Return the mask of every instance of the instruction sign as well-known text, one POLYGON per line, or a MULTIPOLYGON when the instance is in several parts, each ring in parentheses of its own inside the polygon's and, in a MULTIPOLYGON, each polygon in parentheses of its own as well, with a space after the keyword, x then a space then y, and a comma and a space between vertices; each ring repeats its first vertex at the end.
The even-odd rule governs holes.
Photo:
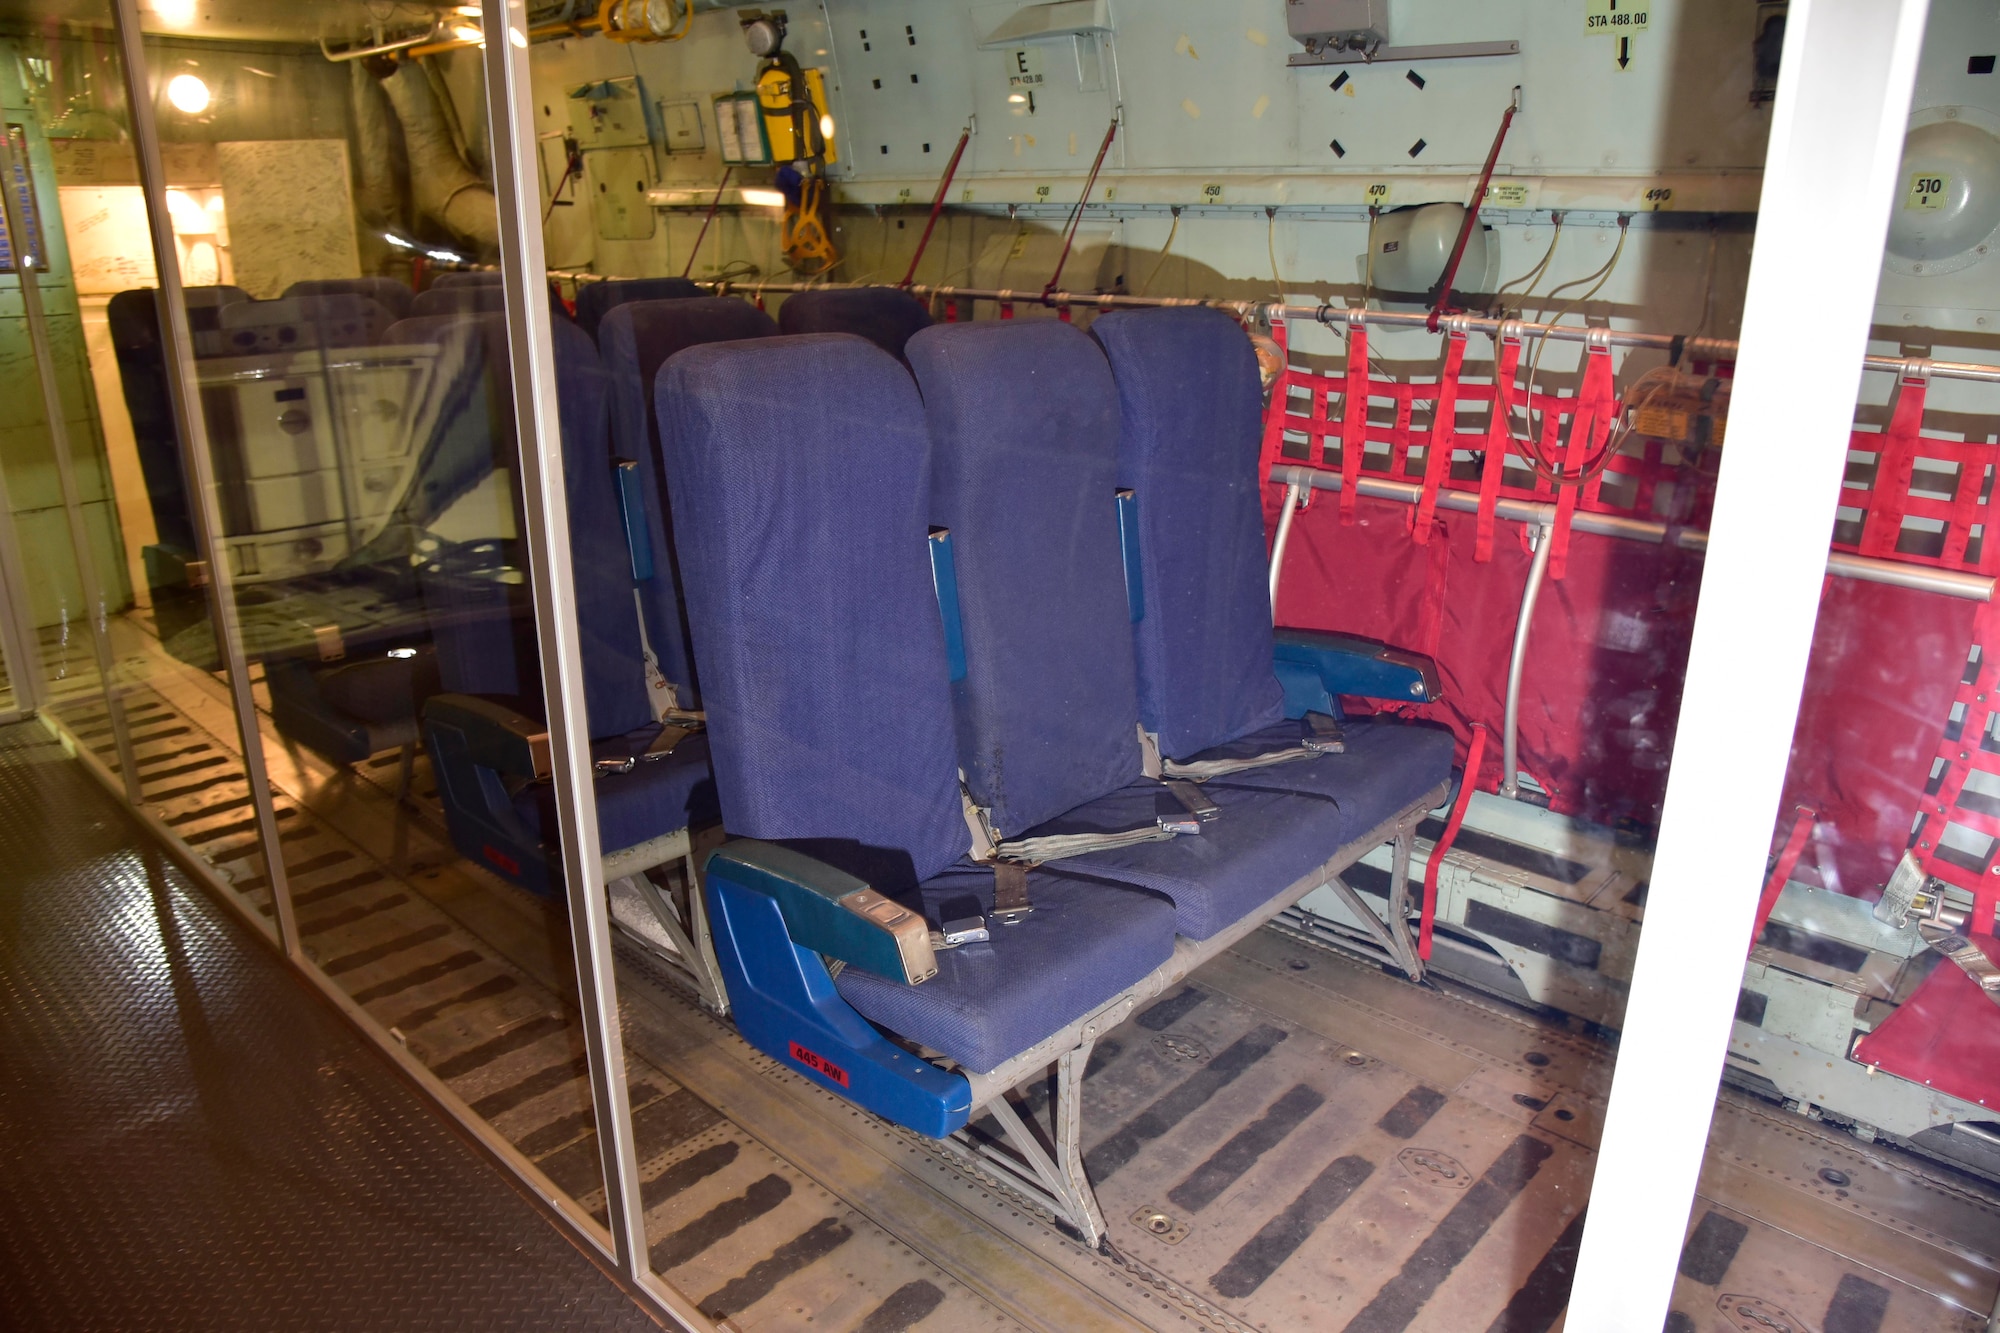
POLYGON ((1642 34, 1650 30, 1650 0, 1584 0, 1585 35, 1632 36, 1642 34))
POLYGON ((1903 208, 1912 211, 1941 211, 1945 208, 1952 178, 1944 173, 1928 172, 1918 172, 1911 175, 1903 208))
POLYGON ((1013 49, 1006 53, 1008 85, 1010 91, 1029 91, 1042 87, 1045 82, 1042 51, 1035 47, 1013 49))
POLYGON ((1493 182, 1487 186, 1485 202, 1488 206, 1510 209, 1525 208, 1528 204, 1530 190, 1526 184, 1493 182))

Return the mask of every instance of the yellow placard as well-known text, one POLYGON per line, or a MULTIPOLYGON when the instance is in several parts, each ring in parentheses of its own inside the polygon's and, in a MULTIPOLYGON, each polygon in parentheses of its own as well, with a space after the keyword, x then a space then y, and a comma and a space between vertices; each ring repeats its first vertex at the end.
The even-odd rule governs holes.
POLYGON ((1672 187, 1654 187, 1647 189, 1641 199, 1645 211, 1670 211, 1673 206, 1674 193, 1672 187))
POLYGON ((1392 198, 1391 184, 1385 180, 1368 183, 1365 192, 1365 201, 1368 205, 1380 208, 1390 205, 1392 198))
POLYGON ((1489 205, 1500 208, 1522 208, 1527 206, 1530 192, 1526 184, 1493 182, 1489 184, 1486 191, 1485 202, 1489 205))
POLYGON ((1224 202, 1225 195, 1224 186, 1219 183, 1206 183, 1200 189, 1200 201, 1205 204, 1219 204, 1224 202))
POLYGON ((1584 0, 1585 35, 1634 36, 1650 31, 1650 0, 1584 0))

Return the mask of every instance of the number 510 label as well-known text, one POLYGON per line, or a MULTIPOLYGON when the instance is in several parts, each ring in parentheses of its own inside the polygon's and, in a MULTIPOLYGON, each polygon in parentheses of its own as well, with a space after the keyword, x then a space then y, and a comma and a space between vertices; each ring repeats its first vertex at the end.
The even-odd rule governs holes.
POLYGON ((1916 211, 1942 211, 1946 205, 1946 196, 1950 188, 1951 178, 1946 174, 1917 172, 1910 177, 1904 209, 1916 211))

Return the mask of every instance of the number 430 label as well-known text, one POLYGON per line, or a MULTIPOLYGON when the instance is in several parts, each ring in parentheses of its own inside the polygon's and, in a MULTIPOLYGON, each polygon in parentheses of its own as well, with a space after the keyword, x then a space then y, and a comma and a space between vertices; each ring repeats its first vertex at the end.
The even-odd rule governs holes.
POLYGON ((1904 209, 1916 211, 1942 211, 1946 205, 1946 196, 1950 188, 1951 178, 1946 174, 1917 172, 1910 177, 1904 209))

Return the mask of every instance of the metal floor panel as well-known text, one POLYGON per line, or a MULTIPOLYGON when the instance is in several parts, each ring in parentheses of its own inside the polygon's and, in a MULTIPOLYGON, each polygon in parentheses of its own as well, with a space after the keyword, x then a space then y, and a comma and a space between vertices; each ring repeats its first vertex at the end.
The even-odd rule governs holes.
MULTIPOLYGON (((1318 945, 1273 929, 1255 934, 1099 1044, 1086 1085, 1085 1147, 1116 1250, 1087 1252, 1025 1203, 755 1053, 621 944, 620 987, 648 1237, 658 1264, 703 1309, 741 1329, 1173 1328, 1538 1333, 1561 1327, 1613 1055, 1606 1043, 1478 995, 1419 988, 1318 945)), ((395 803, 396 756, 380 756, 346 773, 284 746, 264 722, 297 912, 309 947, 373 1015, 588 1210, 603 1209, 581 1059, 570 1031, 566 948, 553 948, 544 905, 450 856, 426 764, 417 762, 411 806, 395 803)), ((2000 1211, 1992 1192, 1731 1092, 1721 1098, 1676 1300, 1680 1333, 1897 1333, 1904 1329, 1980 1330, 2000 1279, 2000 1211)), ((161 674, 129 696, 148 799, 229 866, 238 894, 269 908, 249 847, 240 770, 211 762, 231 719, 208 677, 161 674)), ((101 707, 64 710, 102 759, 112 758, 101 707)))
POLYGON ((354 1031, 167 864, 105 794, 33 723, 0 731, 0 1007, 0 1303, 7 1328, 481 1329, 571 1327, 637 1329, 657 1326, 448 1125, 354 1031))

